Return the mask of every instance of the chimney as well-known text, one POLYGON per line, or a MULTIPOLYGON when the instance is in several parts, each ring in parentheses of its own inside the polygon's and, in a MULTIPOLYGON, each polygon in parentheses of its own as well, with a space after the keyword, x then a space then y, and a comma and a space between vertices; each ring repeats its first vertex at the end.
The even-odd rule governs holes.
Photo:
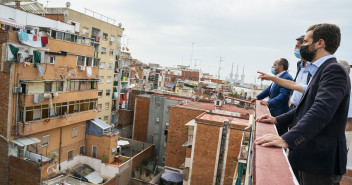
POLYGON ((16 9, 21 10, 20 6, 20 2, 22 1, 16 0, 15 3, 16 5, 16 9))

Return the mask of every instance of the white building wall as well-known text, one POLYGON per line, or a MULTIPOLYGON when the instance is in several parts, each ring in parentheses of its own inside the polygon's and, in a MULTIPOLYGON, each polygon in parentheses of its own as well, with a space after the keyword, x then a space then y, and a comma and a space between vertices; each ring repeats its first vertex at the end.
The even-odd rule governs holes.
POLYGON ((16 9, 5 6, 4 5, 0 5, 0 18, 2 19, 9 20, 13 20, 18 24, 25 26, 42 27, 48 27, 53 29, 56 30, 64 32, 75 33, 75 28, 74 26, 47 18, 37 15, 26 12, 16 9))

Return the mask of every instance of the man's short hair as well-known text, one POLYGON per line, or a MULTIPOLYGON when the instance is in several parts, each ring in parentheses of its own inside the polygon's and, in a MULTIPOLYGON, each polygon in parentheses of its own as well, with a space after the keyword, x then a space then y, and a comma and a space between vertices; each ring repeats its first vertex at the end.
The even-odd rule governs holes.
POLYGON ((303 45, 304 36, 306 35, 301 35, 300 37, 296 38, 296 41, 299 41, 301 45, 302 43, 303 45))
POLYGON ((323 24, 318 24, 310 26, 307 31, 313 31, 313 43, 318 41, 320 39, 324 40, 325 44, 325 50, 332 54, 334 54, 340 45, 341 37, 340 29, 337 25, 333 24, 321 23, 323 24))
POLYGON ((280 58, 279 65, 282 65, 284 69, 284 70, 288 70, 289 65, 288 61, 284 58, 280 58))
POLYGON ((350 66, 346 60, 338 60, 337 62, 343 66, 346 70, 349 74, 350 72, 350 66))

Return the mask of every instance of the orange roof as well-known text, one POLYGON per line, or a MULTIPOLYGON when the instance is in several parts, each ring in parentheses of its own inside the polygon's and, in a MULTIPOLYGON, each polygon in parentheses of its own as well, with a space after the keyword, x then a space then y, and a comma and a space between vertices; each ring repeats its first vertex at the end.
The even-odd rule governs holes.
POLYGON ((208 113, 206 113, 201 115, 196 118, 197 120, 208 121, 212 123, 216 123, 221 124, 225 121, 228 121, 232 124, 234 125, 245 126, 249 126, 249 120, 247 119, 240 118, 236 118, 229 116, 214 114, 208 113), (233 118, 232 119, 230 122, 229 119, 229 118, 233 118))

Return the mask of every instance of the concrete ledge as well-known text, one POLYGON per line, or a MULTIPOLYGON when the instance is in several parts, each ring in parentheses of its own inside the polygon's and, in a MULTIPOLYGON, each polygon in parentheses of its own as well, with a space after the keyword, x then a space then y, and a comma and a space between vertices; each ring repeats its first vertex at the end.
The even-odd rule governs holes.
MULTIPOLYGON (((279 148, 269 147, 263 147, 259 145, 254 145, 254 154, 253 177, 253 184, 258 185, 284 185, 294 185, 298 184, 294 175, 293 174, 291 167, 285 154, 283 149, 279 148)), ((277 134, 276 127, 272 124, 267 124, 263 123, 255 122, 255 139, 266 134, 277 134)), ((270 114, 269 110, 266 106, 260 105, 260 101, 256 101, 256 118, 266 114, 270 114)))

